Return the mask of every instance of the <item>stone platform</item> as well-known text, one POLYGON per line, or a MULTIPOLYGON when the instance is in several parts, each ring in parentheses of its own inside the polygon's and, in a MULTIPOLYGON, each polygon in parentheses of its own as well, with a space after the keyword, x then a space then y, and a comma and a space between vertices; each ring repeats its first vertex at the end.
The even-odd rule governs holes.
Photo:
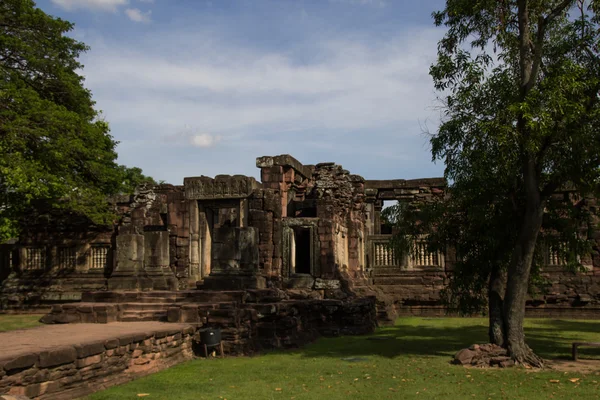
POLYGON ((117 322, 106 324, 74 324, 45 326, 37 328, 4 332, 0 333, 0 394, 23 395, 37 399, 72 399, 158 371, 193 358, 193 337, 199 327, 189 324, 170 324, 155 322, 121 323, 117 322))
POLYGON ((372 332, 377 325, 377 306, 375 297, 356 297, 343 300, 316 298, 314 291, 284 291, 276 289, 249 289, 237 291, 215 291, 193 290, 188 291, 116 292, 110 291, 83 293, 84 302, 53 306, 52 312, 42 318, 42 322, 49 323, 69 324, 92 323, 103 324, 115 321, 131 321, 150 320, 174 323, 191 323, 195 326, 221 329, 225 352, 229 354, 246 354, 265 349, 298 347, 322 336, 333 336, 343 334, 362 334, 372 332))

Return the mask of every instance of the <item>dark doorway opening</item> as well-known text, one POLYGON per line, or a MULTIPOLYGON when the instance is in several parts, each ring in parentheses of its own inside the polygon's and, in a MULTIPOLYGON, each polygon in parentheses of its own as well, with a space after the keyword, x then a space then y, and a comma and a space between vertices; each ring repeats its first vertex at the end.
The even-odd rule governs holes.
POLYGON ((311 237, 309 228, 294 228, 295 244, 296 245, 295 252, 295 273, 302 274, 311 274, 311 237))

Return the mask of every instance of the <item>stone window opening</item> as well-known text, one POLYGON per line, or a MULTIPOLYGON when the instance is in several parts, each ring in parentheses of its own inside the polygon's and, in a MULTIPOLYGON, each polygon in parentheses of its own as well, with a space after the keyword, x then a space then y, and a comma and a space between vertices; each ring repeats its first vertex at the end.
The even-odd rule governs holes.
POLYGON ((238 219, 238 209, 234 207, 229 208, 218 208, 213 211, 213 228, 228 227, 235 227, 239 226, 238 219))
POLYGON ((90 252, 90 256, 91 260, 90 265, 90 269, 97 270, 104 270, 108 265, 108 257, 110 246, 102 245, 96 245, 91 247, 90 252))
POLYGON ((380 225, 379 229, 381 235, 389 235, 393 234, 393 229, 398 217, 397 213, 399 209, 396 207, 394 207, 398 205, 398 200, 382 200, 382 208, 380 214, 380 225))
POLYGON ((311 239, 311 232, 310 228, 304 227, 295 227, 292 229, 291 242, 291 269, 294 274, 311 274, 311 256, 312 252, 311 239))
POLYGON ((567 264, 566 249, 566 243, 562 242, 546 246, 546 264, 550 266, 563 266, 567 264))
POLYGON ((46 249, 43 247, 29 247, 25 249, 25 261, 23 269, 26 270, 41 270, 45 269, 46 265, 46 249))
POLYGON ((317 216, 316 205, 316 199, 310 199, 296 200, 294 199, 288 203, 287 208, 287 216, 294 218, 314 218, 317 216))
POLYGON ((58 250, 58 267, 61 269, 75 269, 76 265, 77 255, 76 249, 73 247, 60 247, 58 250))
POLYGON ((4 280, 9 275, 13 268, 14 259, 13 256, 13 252, 10 248, 4 249, 0 246, 0 281, 4 280))
MULTIPOLYGON (((557 267, 559 266, 563 267, 569 264, 569 259, 572 254, 570 254, 571 250, 568 241, 556 241, 558 242, 546 243, 544 247, 544 257, 545 265, 553 267, 557 267)), ((574 261, 578 263, 582 263, 581 255, 576 254, 574 261)))
POLYGON ((439 267, 441 264, 440 260, 441 256, 437 251, 429 251, 429 243, 424 239, 414 241, 414 245, 413 251, 411 255, 412 267, 439 267))

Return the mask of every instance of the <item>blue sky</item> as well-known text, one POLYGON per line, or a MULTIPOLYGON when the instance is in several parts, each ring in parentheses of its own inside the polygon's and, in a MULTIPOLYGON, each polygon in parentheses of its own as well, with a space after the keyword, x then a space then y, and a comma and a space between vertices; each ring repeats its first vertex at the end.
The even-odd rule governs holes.
POLYGON ((138 166, 155 179, 181 185, 184 176, 227 174, 258 175, 254 158, 265 155, 291 154, 304 164, 333 161, 368 179, 418 178, 443 175, 443 163, 432 164, 426 131, 435 132, 439 118, 436 96, 428 70, 436 55, 437 42, 444 32, 432 25, 431 12, 443 8, 440 0, 39 0, 37 5, 48 13, 74 22, 76 27, 72 35, 90 46, 91 50, 82 57, 86 81, 118 144, 119 162, 131 166, 138 166))

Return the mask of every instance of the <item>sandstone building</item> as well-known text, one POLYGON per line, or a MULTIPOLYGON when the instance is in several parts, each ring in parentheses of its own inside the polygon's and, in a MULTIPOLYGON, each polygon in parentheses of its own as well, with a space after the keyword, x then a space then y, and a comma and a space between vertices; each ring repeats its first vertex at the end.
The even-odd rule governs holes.
MULTIPOLYGON (((113 227, 97 227, 78 221, 61 224, 39 224, 28 227, 19 240, 0 246, 0 305, 5 309, 81 301, 83 293, 121 291, 182 291, 194 288, 217 291, 275 288, 319 298, 343 299, 351 295, 376 295, 380 308, 391 314, 441 315, 444 311, 438 295, 454 262, 451 250, 445 254, 428 252, 425 240, 415 242, 415 254, 399 259, 387 245, 390 235, 383 230, 380 215, 385 200, 420 201, 444 195, 445 181, 441 178, 406 180, 366 180, 333 163, 304 165, 289 155, 258 157, 256 165, 261 170, 261 182, 243 175, 185 178, 182 185, 161 185, 139 188, 133 196, 116 196, 110 200, 120 217, 113 227)), ((551 283, 546 292, 530 299, 528 312, 535 315, 600 316, 600 260, 597 234, 589 231, 595 252, 581 261, 588 271, 580 273, 565 272, 557 253, 549 250, 545 272, 551 283)))

